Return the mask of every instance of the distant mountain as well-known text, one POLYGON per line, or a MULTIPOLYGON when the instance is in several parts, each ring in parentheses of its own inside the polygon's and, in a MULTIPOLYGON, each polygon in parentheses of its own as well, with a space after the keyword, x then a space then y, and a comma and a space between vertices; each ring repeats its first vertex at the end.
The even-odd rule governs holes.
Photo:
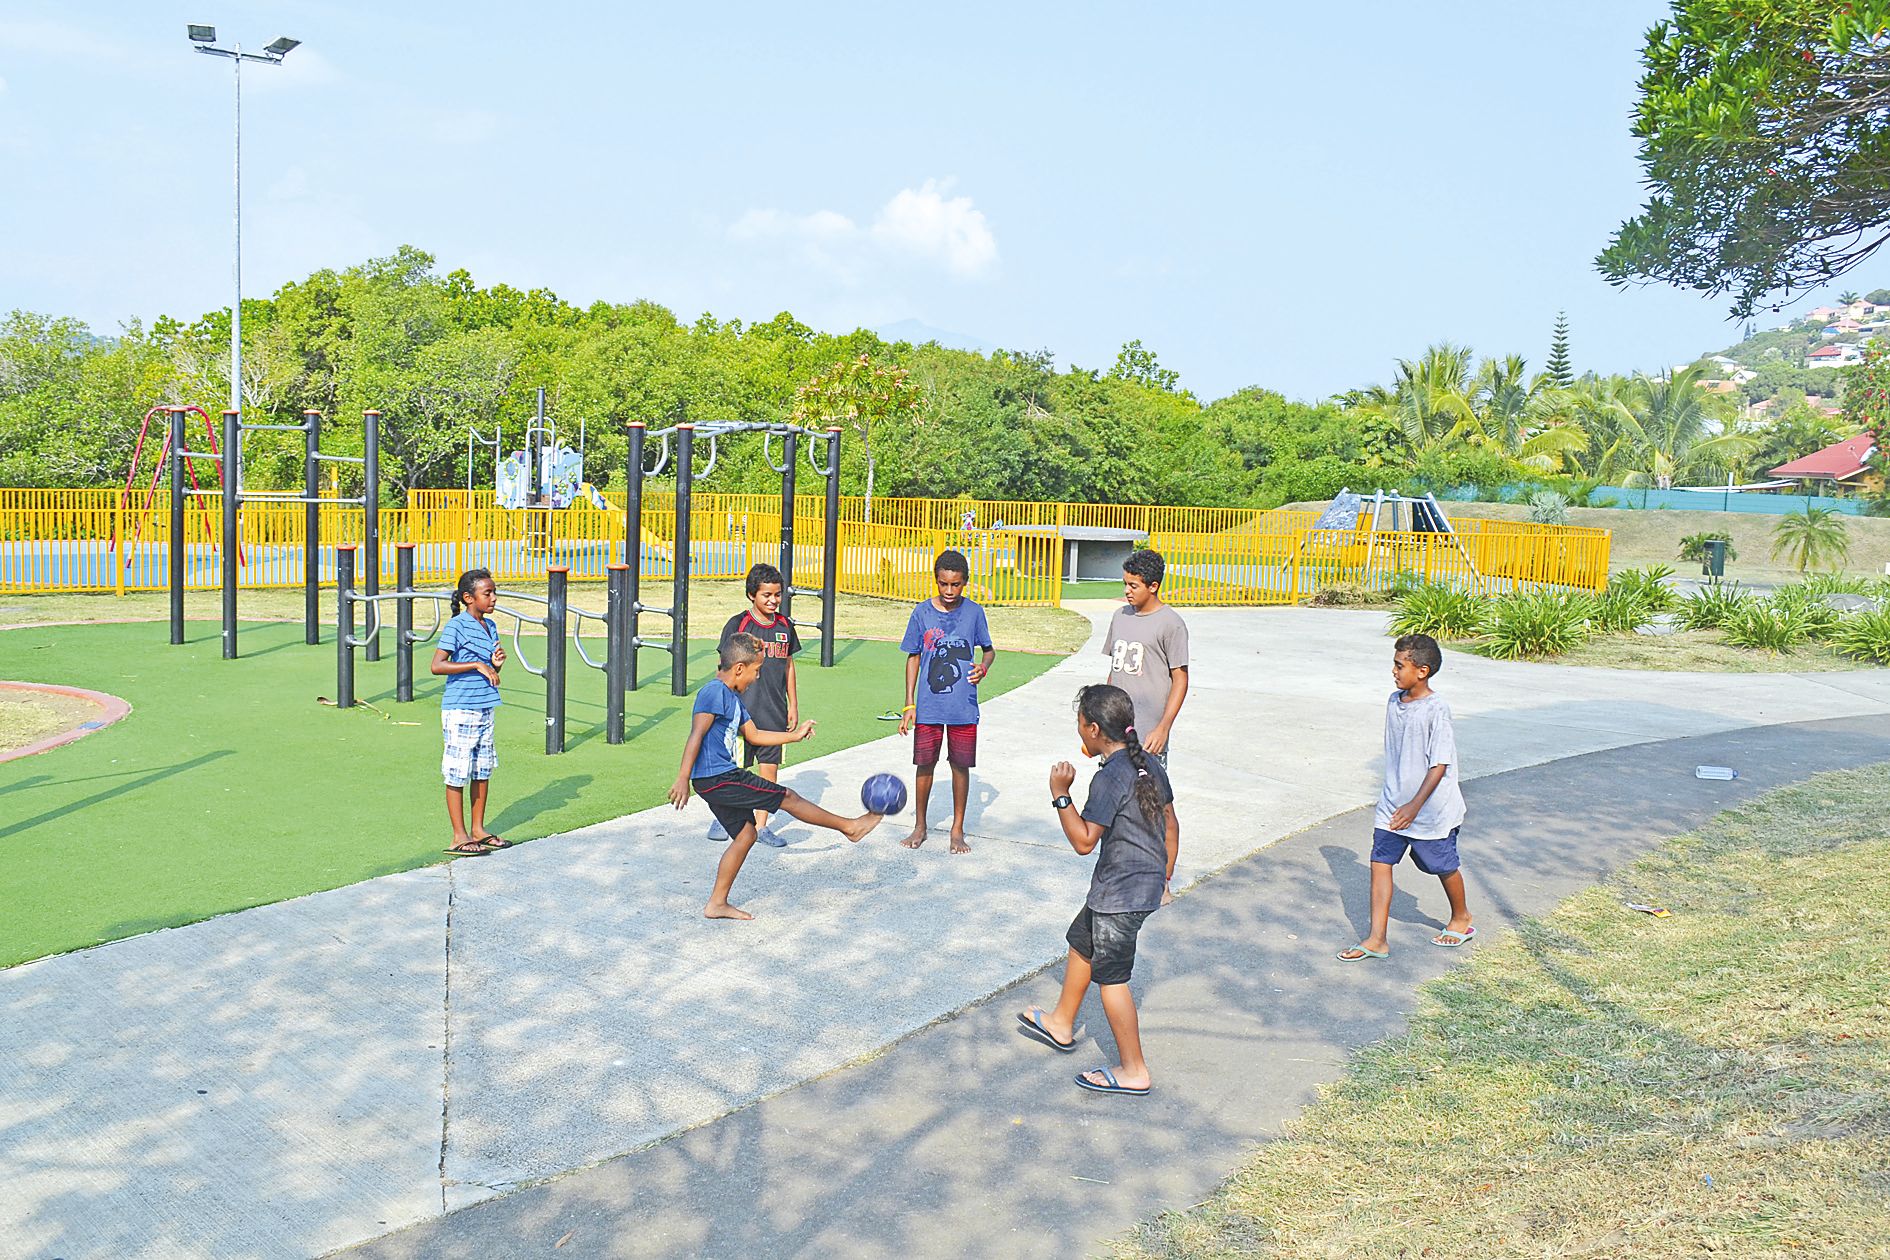
POLYGON ((916 345, 934 341, 946 348, 989 354, 998 348, 991 343, 963 334, 931 326, 916 319, 910 318, 873 329, 877 335, 889 342, 909 342, 916 345))

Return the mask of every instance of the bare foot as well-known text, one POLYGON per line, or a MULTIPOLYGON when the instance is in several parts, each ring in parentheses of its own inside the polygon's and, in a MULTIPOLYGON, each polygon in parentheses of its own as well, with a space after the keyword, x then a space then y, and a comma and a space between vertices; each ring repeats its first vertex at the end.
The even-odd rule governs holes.
POLYGON ((1166 906, 1172 904, 1175 899, 1174 894, 1165 886, 1161 897, 1160 906, 1166 906))
POLYGON ((1104 1069, 1095 1069, 1082 1074, 1085 1080, 1092 1082, 1094 1086, 1106 1091, 1115 1090, 1132 1091, 1147 1090, 1152 1087, 1152 1079, 1146 1069, 1140 1074, 1132 1075, 1119 1066, 1113 1070, 1114 1086, 1110 1085, 1104 1074, 1104 1069))
POLYGON ((878 813, 867 813, 851 821, 841 830, 848 840, 856 843, 872 832, 880 824, 884 816, 878 813))
POLYGON ((1074 1039, 1074 1021, 1065 1022, 1057 1018, 1055 1011, 1046 1011, 1036 1006, 1031 1006, 1018 1017, 1027 1024, 1035 1022, 1057 1042, 1061 1045, 1067 1045, 1074 1039))
POLYGON ((711 919, 721 919, 751 921, 754 916, 728 903, 710 903, 705 909, 703 917, 711 919))
POLYGON ((917 849, 925 842, 928 833, 926 827, 922 824, 915 827, 914 831, 907 837, 901 841, 902 845, 910 849, 917 849))
POLYGON ((954 830, 950 837, 950 852, 954 854, 970 853, 971 849, 966 840, 962 830, 954 830))

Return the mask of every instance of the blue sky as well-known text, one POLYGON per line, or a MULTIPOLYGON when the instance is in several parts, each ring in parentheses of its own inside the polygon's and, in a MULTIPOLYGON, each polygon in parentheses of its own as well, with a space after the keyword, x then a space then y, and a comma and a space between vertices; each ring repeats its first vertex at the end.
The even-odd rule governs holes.
MULTIPOLYGON (((107 333, 125 318, 197 314, 229 302, 231 93, 228 63, 192 53, 183 26, 200 21, 253 48, 283 34, 305 41, 282 66, 244 72, 245 292, 257 296, 321 266, 344 267, 411 242, 483 282, 548 287, 574 301, 654 299, 689 320, 704 310, 754 321, 783 309, 834 330, 914 319, 997 345, 1054 351, 1059 363, 1107 368, 1122 341, 1139 337, 1205 399, 1254 383, 1307 399, 1389 377, 1395 359, 1445 339, 1542 363, 1556 310, 1568 310, 1578 369, 1656 369, 1738 339, 1723 304, 1661 288, 1616 292, 1595 276, 1591 259, 1642 198, 1629 123, 1643 32, 1668 6, 1615 0, 1573 6, 1502 3, 778 5, 420 3, 9 0, 0 18, 0 306, 78 315, 107 333)), ((1846 281, 1861 292, 1890 281, 1889 260, 1846 281)))

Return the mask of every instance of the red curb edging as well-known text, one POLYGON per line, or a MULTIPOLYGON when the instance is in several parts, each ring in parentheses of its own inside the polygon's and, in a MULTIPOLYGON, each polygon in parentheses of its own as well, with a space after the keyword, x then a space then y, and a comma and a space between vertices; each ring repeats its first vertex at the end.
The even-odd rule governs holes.
POLYGON ((7 690, 57 694, 86 701, 100 709, 100 718, 17 749, 0 751, 0 763, 38 754, 75 741, 117 722, 132 713, 132 706, 121 698, 106 693, 68 686, 8 680, 0 680, 0 690, 7 690))

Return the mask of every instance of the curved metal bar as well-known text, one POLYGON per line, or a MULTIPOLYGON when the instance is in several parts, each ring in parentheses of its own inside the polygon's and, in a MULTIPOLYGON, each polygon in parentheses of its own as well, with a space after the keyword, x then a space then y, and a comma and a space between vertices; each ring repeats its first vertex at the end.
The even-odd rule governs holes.
POLYGON ((652 477, 658 475, 668 466, 670 455, 670 431, 665 431, 659 435, 662 439, 655 466, 643 470, 645 477, 652 477))
POLYGON ((432 640, 439 632, 442 626, 442 620, 441 611, 444 600, 440 597, 432 597, 430 601, 434 611, 434 622, 430 630, 423 635, 410 630, 406 636, 406 643, 411 644, 425 643, 432 640))
POLYGON ((568 608, 567 611, 576 615, 576 620, 572 627, 572 641, 581 660, 591 668, 603 671, 606 667, 606 662, 594 660, 585 652, 582 636, 582 626, 585 619, 589 619, 603 622, 608 630, 609 618, 577 608, 568 608))
MULTIPOLYGON (((832 468, 824 466, 816 460, 815 451, 817 447, 824 448, 827 444, 823 441, 810 441, 807 445, 807 457, 810 468, 819 476, 824 478, 830 474, 832 468)), ((825 434, 819 435, 824 438, 825 434)))
POLYGON ((516 622, 512 635, 514 651, 522 668, 534 676, 545 677, 544 669, 533 668, 528 658, 523 652, 519 637, 524 623, 529 620, 535 625, 544 626, 544 621, 537 619, 529 619, 514 610, 495 607, 494 613, 513 616, 516 622))
POLYGON ((346 645, 351 648, 364 648, 378 636, 382 627, 380 614, 375 599, 350 595, 351 602, 367 604, 367 624, 360 636, 348 636, 346 645))
POLYGON ((712 472, 717 460, 718 453, 717 444, 719 435, 712 432, 709 436, 710 447, 707 462, 700 468, 692 471, 692 480, 700 481, 705 478, 712 472))
POLYGON ((764 460, 775 473, 785 473, 788 469, 785 461, 777 463, 773 455, 773 439, 777 436, 782 435, 780 431, 770 428, 764 432, 764 460))

